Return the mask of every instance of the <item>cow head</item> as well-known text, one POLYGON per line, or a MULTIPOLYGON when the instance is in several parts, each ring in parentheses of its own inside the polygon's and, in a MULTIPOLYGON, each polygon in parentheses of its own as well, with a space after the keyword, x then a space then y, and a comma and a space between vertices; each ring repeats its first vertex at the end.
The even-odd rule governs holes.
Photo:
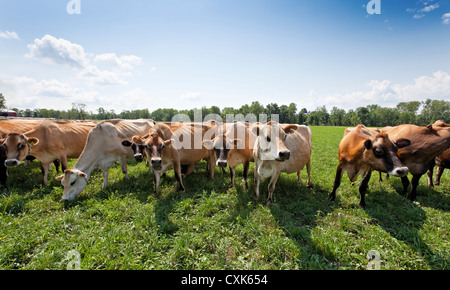
POLYGON ((156 131, 154 131, 143 137, 139 136, 134 136, 131 142, 127 141, 121 142, 125 146, 142 146, 141 148, 149 160, 148 161, 152 167, 156 170, 162 170, 162 156, 164 149, 168 146, 170 146, 173 140, 171 139, 166 141, 161 138, 156 131), (135 143, 138 141, 139 145, 135 143))
POLYGON ((399 148, 403 148, 411 144, 410 140, 406 139, 401 139, 395 140, 391 142, 387 134, 383 133, 377 135, 372 139, 366 140, 364 144, 365 151, 364 152, 364 160, 370 165, 372 169, 377 171, 386 172, 390 175, 397 177, 401 177, 406 176, 409 172, 408 168, 403 164, 396 154, 399 148))
POLYGON ((134 157, 137 162, 140 163, 144 160, 145 148, 145 139, 148 138, 149 134, 146 134, 148 135, 142 137, 140 136, 134 136, 131 141, 126 140, 122 142, 122 145, 126 147, 131 147, 134 153, 134 157))
POLYGON ((32 137, 27 137, 24 135, 13 133, 8 135, 5 139, 0 140, 1 145, 5 151, 6 155, 5 166, 10 167, 16 166, 23 162, 29 154, 31 150, 31 146, 35 145, 39 143, 39 139, 32 137))
POLYGON ((64 188, 64 192, 63 194, 62 201, 71 201, 78 197, 81 193, 86 187, 88 183, 88 176, 84 173, 78 170, 72 169, 73 170, 67 169, 62 176, 56 177, 56 180, 60 181, 64 188))
POLYGON ((272 121, 263 126, 256 126, 252 128, 252 133, 258 136, 258 144, 257 144, 260 155, 261 160, 275 160, 281 162, 285 161, 290 159, 291 152, 286 148, 285 142, 289 134, 293 133, 298 129, 298 125, 287 125, 284 129, 276 122, 272 121))
POLYGON ((232 140, 224 134, 216 136, 213 140, 207 140, 203 141, 203 145, 206 149, 210 150, 214 150, 216 158, 216 165, 222 168, 226 168, 228 164, 227 160, 229 152, 241 143, 241 139, 236 139, 232 140))

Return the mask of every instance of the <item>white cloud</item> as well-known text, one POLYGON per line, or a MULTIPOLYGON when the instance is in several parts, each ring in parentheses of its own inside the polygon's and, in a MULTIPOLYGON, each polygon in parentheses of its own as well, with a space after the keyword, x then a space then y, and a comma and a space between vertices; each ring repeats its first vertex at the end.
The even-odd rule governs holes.
POLYGON ((12 39, 19 40, 19 37, 17 33, 16 32, 4 31, 0 31, 0 38, 7 39, 12 39))
POLYGON ((16 107, 21 109, 30 108, 49 108, 66 110, 74 102, 79 102, 87 104, 92 104, 96 103, 101 94, 96 91, 88 91, 83 88, 78 87, 74 87, 67 83, 61 82, 57 80, 45 80, 39 81, 33 78, 27 77, 18 77, 8 80, 0 80, 0 90, 5 95, 7 107, 16 107))
POLYGON ((136 66, 140 65, 143 59, 139 57, 134 55, 124 55, 120 57, 119 57, 114 53, 107 53, 105 54, 101 54, 96 56, 95 58, 95 62, 107 64, 116 66, 120 68, 125 69, 131 70, 132 69, 136 66))
POLYGON ((61 38, 58 39, 50 35, 46 35, 41 39, 35 39, 34 43, 27 46, 31 52, 25 56, 28 57, 38 59, 48 63, 67 65, 71 67, 80 69, 84 68, 88 65, 89 61, 83 47, 80 45, 71 42, 61 38))
POLYGON ((201 99, 200 98, 200 93, 196 92, 191 92, 184 94, 179 97, 183 100, 190 100, 192 101, 201 99))
POLYGON ((442 16, 443 24, 450 24, 450 13, 447 13, 442 16))
POLYGON ((125 77, 132 75, 129 71, 141 64, 142 60, 140 57, 133 55, 124 55, 119 57, 114 53, 101 54, 92 56, 85 52, 84 48, 80 45, 61 38, 58 39, 50 35, 45 35, 42 39, 35 39, 33 44, 28 45, 30 53, 25 57, 33 58, 48 63, 67 66, 77 71, 77 76, 88 81, 92 85, 120 85, 127 84, 125 77), (103 70, 94 64, 107 64, 107 69, 103 70))
POLYGON ((355 109, 361 106, 366 106, 372 104, 377 104, 381 106, 394 106, 403 101, 424 101, 428 98, 435 99, 450 99, 450 74, 439 70, 430 76, 421 76, 413 80, 413 82, 408 84, 397 84, 387 80, 380 81, 378 80, 372 80, 365 84, 368 89, 363 91, 357 91, 344 94, 340 93, 328 95, 322 95, 318 92, 314 91, 309 92, 307 100, 300 105, 314 110, 319 104, 326 105, 329 110, 334 106, 346 109, 355 109))
POLYGON ((429 12, 436 9, 440 7, 439 4, 440 3, 435 3, 437 4, 432 4, 428 6, 426 6, 422 9, 419 11, 424 12, 429 12))

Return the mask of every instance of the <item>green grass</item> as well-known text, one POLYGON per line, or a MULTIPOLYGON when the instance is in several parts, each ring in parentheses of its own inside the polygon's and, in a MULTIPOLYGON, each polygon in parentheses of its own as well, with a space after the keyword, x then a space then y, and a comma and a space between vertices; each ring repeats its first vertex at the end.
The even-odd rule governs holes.
MULTIPOLYGON (((230 177, 216 168, 215 181, 208 180, 205 163, 200 163, 194 174, 185 178, 186 194, 177 192, 177 184, 172 170, 162 181, 159 195, 155 197, 153 176, 145 165, 129 161, 129 182, 124 181, 119 165, 110 171, 110 186, 103 191, 101 173, 96 171, 79 199, 69 203, 60 202, 63 190, 59 182, 55 181, 56 171, 52 169, 50 175, 51 182, 45 187, 40 187, 41 177, 39 164, 34 161, 30 167, 20 167, 9 170, 9 188, 0 192, 0 269, 66 269, 69 259, 66 254, 73 249, 81 255, 81 269, 366 269, 369 260, 366 255, 373 249, 381 254, 381 269, 449 269, 450 245, 450 171, 444 173, 441 186, 431 189, 426 186, 426 176, 422 177, 418 191, 418 202, 412 202, 399 195, 402 186, 399 178, 392 178, 379 183, 376 173, 372 178, 366 198, 367 209, 358 208, 359 196, 357 185, 352 187, 346 175, 337 193, 336 203, 327 200, 332 188, 337 161, 337 149, 345 128, 313 127, 312 189, 297 186, 296 175, 282 174, 277 184, 274 204, 266 207, 267 181, 261 185, 261 200, 253 201, 253 164, 250 169, 249 192, 243 188, 242 165, 237 169, 236 188, 229 189, 230 177)), ((302 179, 306 185, 306 171, 302 179)))

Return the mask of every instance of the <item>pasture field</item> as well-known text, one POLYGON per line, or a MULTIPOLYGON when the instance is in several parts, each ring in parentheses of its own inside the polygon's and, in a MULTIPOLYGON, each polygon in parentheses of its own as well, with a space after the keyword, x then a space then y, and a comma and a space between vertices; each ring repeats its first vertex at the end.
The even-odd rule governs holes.
POLYGON ((125 181, 118 164, 110 172, 110 187, 102 190, 102 173, 95 170, 86 189, 76 201, 66 203, 60 202, 63 190, 60 183, 55 180, 56 172, 52 167, 49 185, 42 188, 40 166, 35 160, 30 167, 9 168, 8 189, 0 191, 0 269, 66 269, 69 262, 68 252, 74 250, 80 253, 82 269, 288 269, 366 269, 369 262, 367 255, 372 250, 380 252, 380 269, 450 269, 450 170, 445 171, 440 187, 429 189, 424 174, 418 188, 418 202, 412 202, 398 194, 402 188, 400 178, 391 178, 378 183, 378 173, 372 176, 366 198, 367 209, 360 209, 358 186, 351 186, 346 174, 337 193, 336 202, 329 202, 328 196, 332 189, 337 162, 337 149, 345 128, 339 127, 312 127, 313 137, 312 174, 313 189, 306 189, 306 170, 303 175, 303 187, 298 187, 296 175, 281 174, 274 195, 276 203, 266 206, 268 180, 261 185, 261 200, 253 200, 253 164, 250 169, 249 190, 243 189, 242 166, 238 166, 235 189, 229 189, 230 180, 229 173, 223 174, 217 167, 214 181, 210 181, 206 172, 206 163, 201 163, 193 174, 184 179, 187 194, 177 192, 177 184, 172 170, 161 180, 160 195, 155 197, 153 175, 143 163, 129 162, 129 182, 125 181))

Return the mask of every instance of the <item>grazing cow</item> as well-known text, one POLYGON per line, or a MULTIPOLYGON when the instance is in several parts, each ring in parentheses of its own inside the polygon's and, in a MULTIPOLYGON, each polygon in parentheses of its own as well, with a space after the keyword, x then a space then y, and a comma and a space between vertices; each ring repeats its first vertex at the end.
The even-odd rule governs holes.
POLYGON ((435 166, 437 167, 435 180, 434 181, 434 185, 439 186, 440 184, 440 180, 444 171, 446 168, 450 168, 450 148, 443 152, 443 153, 436 157, 435 162, 430 168, 427 173, 428 175, 428 184, 431 188, 433 185, 432 177, 433 175, 433 171, 435 166))
MULTIPOLYGON (((413 176, 411 182, 412 186, 409 196, 411 200, 416 200, 416 190, 421 176, 427 172, 435 158, 450 147, 450 125, 447 124, 441 121, 437 121, 432 125, 428 125, 427 127, 423 127, 412 125, 402 125, 395 127, 381 129, 392 139, 405 138, 411 140, 412 145, 401 149, 397 153, 397 155, 402 162, 408 167, 409 171, 413 176)), ((403 191, 403 195, 407 194, 407 190, 410 183, 406 175, 402 177, 403 191)))
POLYGON ((181 191, 185 193, 185 188, 182 181, 182 176, 186 176, 193 172, 197 163, 204 159, 209 160, 210 178, 214 178, 214 171, 213 160, 209 151, 201 145, 196 144, 196 136, 200 139, 204 136, 211 127, 206 125, 198 124, 186 124, 181 126, 177 126, 176 130, 172 131, 169 125, 162 123, 158 123, 151 129, 149 133, 144 136, 133 136, 132 141, 127 140, 123 141, 122 145, 128 147, 132 146, 137 147, 141 147, 144 151, 153 170, 155 178, 155 192, 158 193, 159 189, 160 176, 163 174, 172 166, 181 191), (187 166, 187 170, 182 174, 181 166, 187 166))
POLYGON ((253 152, 254 146, 256 139, 250 132, 252 125, 241 122, 229 123, 223 124, 223 131, 226 133, 219 134, 212 140, 204 140, 203 144, 208 150, 212 150, 215 153, 216 165, 217 166, 223 169, 229 165, 231 177, 231 187, 234 187, 235 183, 235 169, 239 164, 243 164, 244 167, 243 174, 245 184, 245 188, 248 188, 248 174, 250 163, 254 161, 253 152))
POLYGON ((104 177, 103 188, 107 187, 108 183, 108 175, 109 169, 113 166, 116 161, 119 161, 126 180, 130 180, 127 174, 127 158, 133 158, 133 151, 122 146, 123 139, 131 138, 136 135, 142 135, 149 131, 153 126, 154 122, 150 120, 108 120, 99 123, 91 131, 88 135, 85 147, 76 164, 71 170, 65 170, 64 175, 55 178, 61 182, 64 187, 64 191, 62 199, 64 201, 74 200, 86 187, 90 178, 92 171, 97 168, 101 169, 104 177))
POLYGON ((297 125, 285 125, 284 128, 276 122, 272 121, 264 125, 257 125, 252 128, 252 133, 258 137, 255 142, 253 153, 255 165, 254 173, 255 191, 255 198, 259 200, 259 188, 261 180, 271 178, 268 187, 268 199, 267 203, 270 204, 273 200, 273 194, 275 186, 281 172, 289 174, 297 172, 299 185, 301 182, 301 171, 306 165, 308 174, 308 187, 311 187, 310 173, 311 145, 312 136, 311 131, 308 127, 297 125))
POLYGON ((95 123, 87 122, 61 121, 48 121, 38 125, 33 129, 23 134, 12 133, 7 136, 3 142, 3 145, 7 152, 7 158, 5 161, 5 166, 10 167, 17 166, 29 156, 36 158, 41 164, 43 178, 42 182, 45 186, 48 182, 48 173, 51 163, 59 159, 63 170, 68 169, 68 158, 78 158, 84 147, 88 133, 95 125, 95 123))
POLYGON ((330 194, 330 198, 333 202, 336 197, 336 192, 340 185, 343 174, 346 171, 351 182, 354 183, 360 174, 364 177, 359 189, 360 195, 360 206, 365 208, 365 195, 372 171, 375 170, 388 173, 395 176, 401 177, 408 175, 408 169, 400 160, 396 155, 398 148, 404 148, 412 143, 406 139, 399 139, 392 142, 386 133, 382 133, 376 134, 375 130, 368 130, 364 125, 359 125, 355 128, 347 131, 340 143, 339 148, 339 162, 337 170, 332 193, 330 194))

